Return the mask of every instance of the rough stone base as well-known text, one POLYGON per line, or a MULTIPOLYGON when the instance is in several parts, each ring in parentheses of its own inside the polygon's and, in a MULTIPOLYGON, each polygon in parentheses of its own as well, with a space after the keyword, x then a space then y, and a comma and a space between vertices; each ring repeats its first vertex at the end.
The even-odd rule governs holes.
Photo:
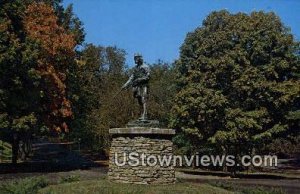
POLYGON ((174 130, 153 128, 119 128, 115 129, 111 129, 110 132, 113 136, 111 145, 110 154, 108 178, 113 181, 125 183, 146 184, 171 184, 176 182, 175 171, 172 163, 169 165, 160 166, 159 162, 154 164, 155 159, 165 156, 169 157, 173 156, 173 144, 170 137, 175 134, 174 130), (136 159, 129 159, 129 153, 136 153, 132 156, 136 159), (129 165, 130 160, 135 165, 129 165), (142 158, 142 154, 144 154, 144 159, 142 158), (149 158, 150 154, 152 158, 149 158), (150 164, 146 161, 150 161, 150 164), (140 165, 137 165, 138 161, 140 165))

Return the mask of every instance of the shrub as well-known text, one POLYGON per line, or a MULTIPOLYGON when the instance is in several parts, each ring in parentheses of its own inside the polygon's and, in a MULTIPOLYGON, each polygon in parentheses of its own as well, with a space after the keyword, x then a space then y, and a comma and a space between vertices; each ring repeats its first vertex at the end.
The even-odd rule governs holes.
POLYGON ((35 194, 37 193, 39 189, 46 187, 48 185, 48 181, 43 177, 35 177, 33 178, 27 178, 15 181, 12 181, 4 184, 0 186, 0 193, 3 194, 35 194))
POLYGON ((62 177, 60 181, 60 183, 68 183, 78 181, 80 181, 80 176, 78 175, 70 175, 66 177, 62 177))

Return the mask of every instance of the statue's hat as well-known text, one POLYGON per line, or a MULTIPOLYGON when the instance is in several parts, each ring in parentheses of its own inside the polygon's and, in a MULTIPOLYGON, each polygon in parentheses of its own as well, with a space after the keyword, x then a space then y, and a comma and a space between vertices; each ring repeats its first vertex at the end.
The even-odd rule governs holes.
POLYGON ((135 53, 134 56, 134 58, 142 58, 142 55, 139 53, 135 53))

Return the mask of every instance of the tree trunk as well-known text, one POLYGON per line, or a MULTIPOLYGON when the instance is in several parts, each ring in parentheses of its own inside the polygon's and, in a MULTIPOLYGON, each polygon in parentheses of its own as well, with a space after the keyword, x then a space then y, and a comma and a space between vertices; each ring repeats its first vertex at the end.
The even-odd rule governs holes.
MULTIPOLYGON (((225 146, 221 146, 222 150, 222 154, 226 157, 227 155, 227 148, 225 146)), ((223 162, 222 167, 222 171, 224 172, 228 172, 228 170, 227 166, 225 162, 223 162)))
POLYGON ((13 136, 12 151, 12 164, 17 164, 18 155, 19 147, 19 138, 17 133, 14 133, 13 136))

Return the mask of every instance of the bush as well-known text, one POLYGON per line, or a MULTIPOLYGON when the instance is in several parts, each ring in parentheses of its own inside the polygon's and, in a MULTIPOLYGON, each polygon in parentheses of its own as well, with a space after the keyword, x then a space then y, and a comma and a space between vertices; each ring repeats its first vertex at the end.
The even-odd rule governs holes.
POLYGON ((48 181, 43 177, 35 177, 33 178, 27 178, 15 181, 12 181, 4 184, 0 186, 0 193, 3 194, 35 194, 37 193, 39 189, 46 187, 48 185, 48 181))
POLYGON ((69 175, 71 176, 63 177, 61 178, 60 183, 68 183, 78 181, 80 181, 80 176, 78 175, 69 175))

